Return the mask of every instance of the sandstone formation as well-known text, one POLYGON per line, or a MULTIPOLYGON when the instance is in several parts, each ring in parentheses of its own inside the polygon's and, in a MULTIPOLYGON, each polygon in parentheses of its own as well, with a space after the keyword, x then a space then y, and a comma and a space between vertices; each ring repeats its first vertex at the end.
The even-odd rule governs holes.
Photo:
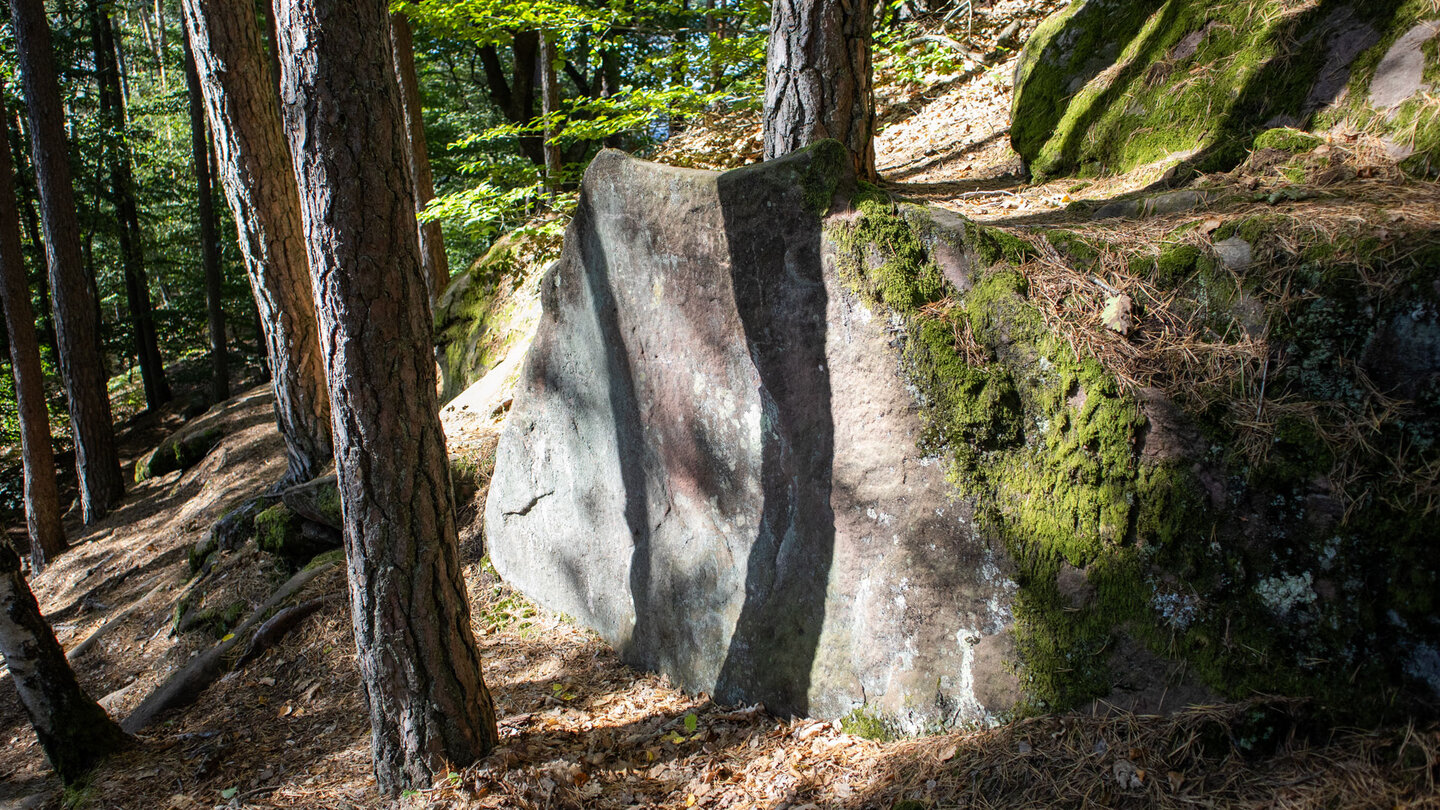
POLYGON ((863 705, 911 730, 976 721, 1010 709, 1016 699, 1009 603, 1015 588, 1004 551, 975 529, 968 505, 952 496, 941 462, 916 450, 922 427, 917 403, 898 371, 888 320, 847 292, 826 252, 823 215, 850 190, 838 144, 826 143, 775 162, 722 174, 658 166, 606 151, 590 167, 560 262, 542 281, 543 314, 500 445, 486 509, 488 551, 499 573, 534 599, 597 630, 631 662, 728 703, 763 702, 774 710, 834 717, 863 705))

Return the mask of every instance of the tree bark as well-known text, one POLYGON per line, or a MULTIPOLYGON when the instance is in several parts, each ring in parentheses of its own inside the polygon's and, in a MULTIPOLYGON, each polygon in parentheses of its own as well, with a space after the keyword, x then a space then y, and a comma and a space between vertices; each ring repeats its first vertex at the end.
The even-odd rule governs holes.
POLYGON ((38 271, 35 283, 41 306, 36 325, 39 330, 42 350, 48 348, 52 360, 58 358, 58 346, 54 326, 48 278, 46 274, 45 252, 36 205, 37 194, 32 171, 25 162, 24 144, 25 140, 23 117, 18 115, 14 118, 16 126, 10 131, 10 142, 13 161, 15 191, 24 229, 24 233, 30 244, 30 257, 38 271))
POLYGON ((154 410, 172 398, 159 349, 144 259, 143 231, 140 226, 135 198, 132 164, 128 143, 124 96, 120 84, 115 45, 110 19, 98 2, 92 1, 90 10, 92 41, 100 103, 100 120, 107 133, 104 139, 111 182, 110 197, 118 222, 118 234, 128 307, 130 311, 137 358, 140 366, 147 407, 154 410))
POLYGON ((75 781, 106 756, 124 746, 129 739, 97 703, 81 689, 53 632, 41 615, 36 599, 21 574, 19 558, 7 544, 0 543, 0 650, 41 745, 57 774, 67 783, 75 781))
POLYGON ((561 159, 560 147, 552 141, 559 133, 555 118, 559 111, 559 89, 555 66, 555 42, 553 33, 541 31, 539 42, 539 59, 541 83, 542 114, 546 123, 542 130, 546 187, 553 196, 560 188, 561 159))
MULTIPOLYGON (((434 197, 433 176, 429 162, 414 54, 413 36, 407 19, 402 13, 393 13, 391 17, 391 35, 395 72, 399 88, 408 140, 409 161, 417 215, 434 197)), ((450 276, 440 223, 433 221, 419 225, 419 244, 432 305, 449 283, 450 276)))
MULTIPOLYGON (((7 140, 0 143, 0 298, 3 304, 19 417, 24 476, 24 505, 30 541, 32 571, 38 571, 68 546, 61 521, 62 513, 43 384, 43 376, 36 327, 22 255, 19 221, 13 185, 13 168, 7 140)), ((3 117, 3 99, 0 99, 0 117, 3 117)))
POLYGON ((226 400, 230 397, 229 374, 229 358, 223 304, 223 281, 213 199, 213 182, 210 169, 209 138, 205 120, 204 103, 188 35, 183 35, 182 42, 184 52, 193 165, 195 174, 203 273, 206 294, 211 375, 210 398, 215 404, 226 400))
POLYGON ((280 117, 279 102, 272 83, 252 0, 184 0, 185 19, 209 120, 213 128, 220 175, 239 233, 239 240, 265 334, 280 431, 286 444, 289 468, 277 489, 312 478, 332 460, 329 408, 302 227, 300 204, 280 117))
POLYGON ((386 0, 286 0, 278 9, 287 122, 302 199, 337 438, 337 475, 344 519, 353 624, 372 731, 374 767, 380 789, 389 793, 429 786, 447 762, 463 766, 486 754, 498 743, 493 704, 484 683, 462 576, 444 438, 439 421, 431 343, 431 315, 419 257, 413 202, 405 168, 407 141, 390 54, 386 0))
POLYGON ((877 177, 873 144, 874 118, 871 57, 872 3, 868 0, 849 3, 838 0, 774 0, 768 42, 763 130, 765 159, 773 159, 827 137, 841 141, 849 151, 858 178, 873 181, 877 177))
POLYGON ((99 520, 124 496, 124 486, 115 441, 106 377, 97 339, 99 332, 98 304, 85 273, 79 250, 80 234, 72 187, 62 105, 43 0, 10 0, 12 22, 23 80, 42 215, 61 371, 67 393, 82 512, 86 524, 99 520))

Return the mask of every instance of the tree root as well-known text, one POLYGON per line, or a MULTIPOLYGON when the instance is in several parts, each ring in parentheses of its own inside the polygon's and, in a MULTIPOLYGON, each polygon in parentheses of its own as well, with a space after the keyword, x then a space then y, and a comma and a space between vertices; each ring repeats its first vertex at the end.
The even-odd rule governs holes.
POLYGON ((164 713, 193 703, 207 687, 228 671, 252 659, 279 640, 303 618, 318 609, 323 599, 316 599, 272 613, 278 607, 298 592, 312 579, 334 567, 337 563, 327 562, 299 572, 288 580, 226 639, 192 658, 187 664, 154 690, 140 704, 120 725, 128 733, 133 733, 150 725, 164 713), (226 658, 243 644, 244 653, 232 664, 226 664, 226 658))

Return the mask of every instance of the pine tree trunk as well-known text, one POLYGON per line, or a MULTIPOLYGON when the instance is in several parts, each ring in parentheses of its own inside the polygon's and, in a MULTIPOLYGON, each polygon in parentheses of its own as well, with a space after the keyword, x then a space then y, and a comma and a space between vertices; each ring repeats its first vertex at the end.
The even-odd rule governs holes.
POLYGON ((203 275, 206 292, 211 371, 210 397, 212 402, 221 402, 230 398, 229 359, 223 305, 223 281, 213 199, 213 183, 210 170, 209 137, 206 126, 203 97, 188 36, 181 36, 184 51, 193 162, 196 181, 203 275))
POLYGON ((124 95, 121 89, 112 29, 109 18, 96 1, 91 3, 92 41, 100 103, 100 120, 107 131, 106 148, 111 180, 111 201, 116 213, 127 300, 131 316, 137 356, 148 409, 156 409, 172 398, 159 350, 152 305, 144 263, 143 232, 139 224, 128 139, 124 95))
POLYGON ((80 234, 73 193, 61 101, 43 0, 10 0, 11 18, 23 80, 42 215, 61 371, 68 399, 82 513, 87 524, 102 519, 124 495, 124 485, 115 443, 106 376, 97 338, 99 334, 98 305, 79 254, 80 234))
MULTIPOLYGON (((413 36, 407 19, 402 13, 393 13, 391 17, 391 36, 396 77, 399 87, 408 138, 409 164, 414 187, 414 195, 417 214, 434 198, 433 177, 428 157, 418 82, 414 59, 413 36)), ((420 249, 432 304, 449 284, 450 276, 440 223, 433 221, 419 225, 420 249)))
POLYGON ((774 0, 768 46, 763 129, 765 159, 773 159, 828 137, 841 141, 850 152, 858 179, 874 180, 876 176, 873 142, 874 122, 871 56, 872 4, 867 0, 774 0))
POLYGON ((380 789, 389 793, 429 786, 447 762, 462 767, 489 752, 498 741, 493 705, 483 680, 461 571, 444 436, 439 422, 431 344, 431 315, 420 261, 412 195, 405 167, 407 140, 391 63, 386 0, 286 0, 278 10, 287 119, 306 220, 308 243, 337 432, 337 474, 344 518, 353 624, 372 731, 374 766, 380 789))
POLYGON ((539 63, 540 67, 542 112, 545 122, 543 129, 543 149, 546 186, 552 195, 560 189, 561 156, 559 146, 552 141, 559 134, 556 120, 559 110, 559 90, 555 64, 556 59, 554 33, 541 31, 539 42, 539 63))
POLYGON ((48 279, 45 268, 45 250, 36 209, 36 193, 33 172, 25 162, 24 144, 26 139, 24 133, 23 116, 18 115, 14 118, 16 125, 10 132, 10 150, 13 160, 15 190, 25 236, 30 242, 30 256, 34 266, 39 270, 35 283, 41 306, 36 325, 39 330, 42 350, 48 349, 52 359, 58 358, 58 347, 54 326, 48 279))
POLYGON ((0 543, 0 651, 46 756, 59 776, 68 784, 81 777, 103 758, 124 746, 129 738, 80 687, 53 632, 41 615, 37 602, 20 572, 20 560, 8 544, 0 543))
POLYGON ((184 0, 185 19, 208 115, 213 128, 220 175, 239 233, 239 239, 265 334, 281 434, 286 443, 289 468, 282 485, 311 479, 332 460, 329 408, 302 227, 300 204, 280 117, 279 102, 272 83, 252 0, 184 0))
POLYGON ((43 376, 34 316, 24 267, 9 145, 7 141, 0 144, 0 298, 3 304, 19 417, 24 474, 24 503, 30 542, 32 570, 38 571, 68 546, 61 522, 61 506, 43 384, 43 376))

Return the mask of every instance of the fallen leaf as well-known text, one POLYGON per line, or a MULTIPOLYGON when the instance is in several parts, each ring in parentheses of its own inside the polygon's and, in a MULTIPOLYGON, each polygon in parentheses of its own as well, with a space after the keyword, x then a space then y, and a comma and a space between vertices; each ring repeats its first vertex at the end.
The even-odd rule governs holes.
POLYGON ((1131 298, 1125 294, 1119 294, 1109 298, 1101 315, 1102 322, 1105 327, 1122 335, 1127 335, 1133 325, 1131 314, 1133 303, 1131 298))
POLYGON ((1212 218, 1203 222, 1198 228, 1199 232, 1207 236, 1214 232, 1222 225, 1222 221, 1217 218, 1212 218))

